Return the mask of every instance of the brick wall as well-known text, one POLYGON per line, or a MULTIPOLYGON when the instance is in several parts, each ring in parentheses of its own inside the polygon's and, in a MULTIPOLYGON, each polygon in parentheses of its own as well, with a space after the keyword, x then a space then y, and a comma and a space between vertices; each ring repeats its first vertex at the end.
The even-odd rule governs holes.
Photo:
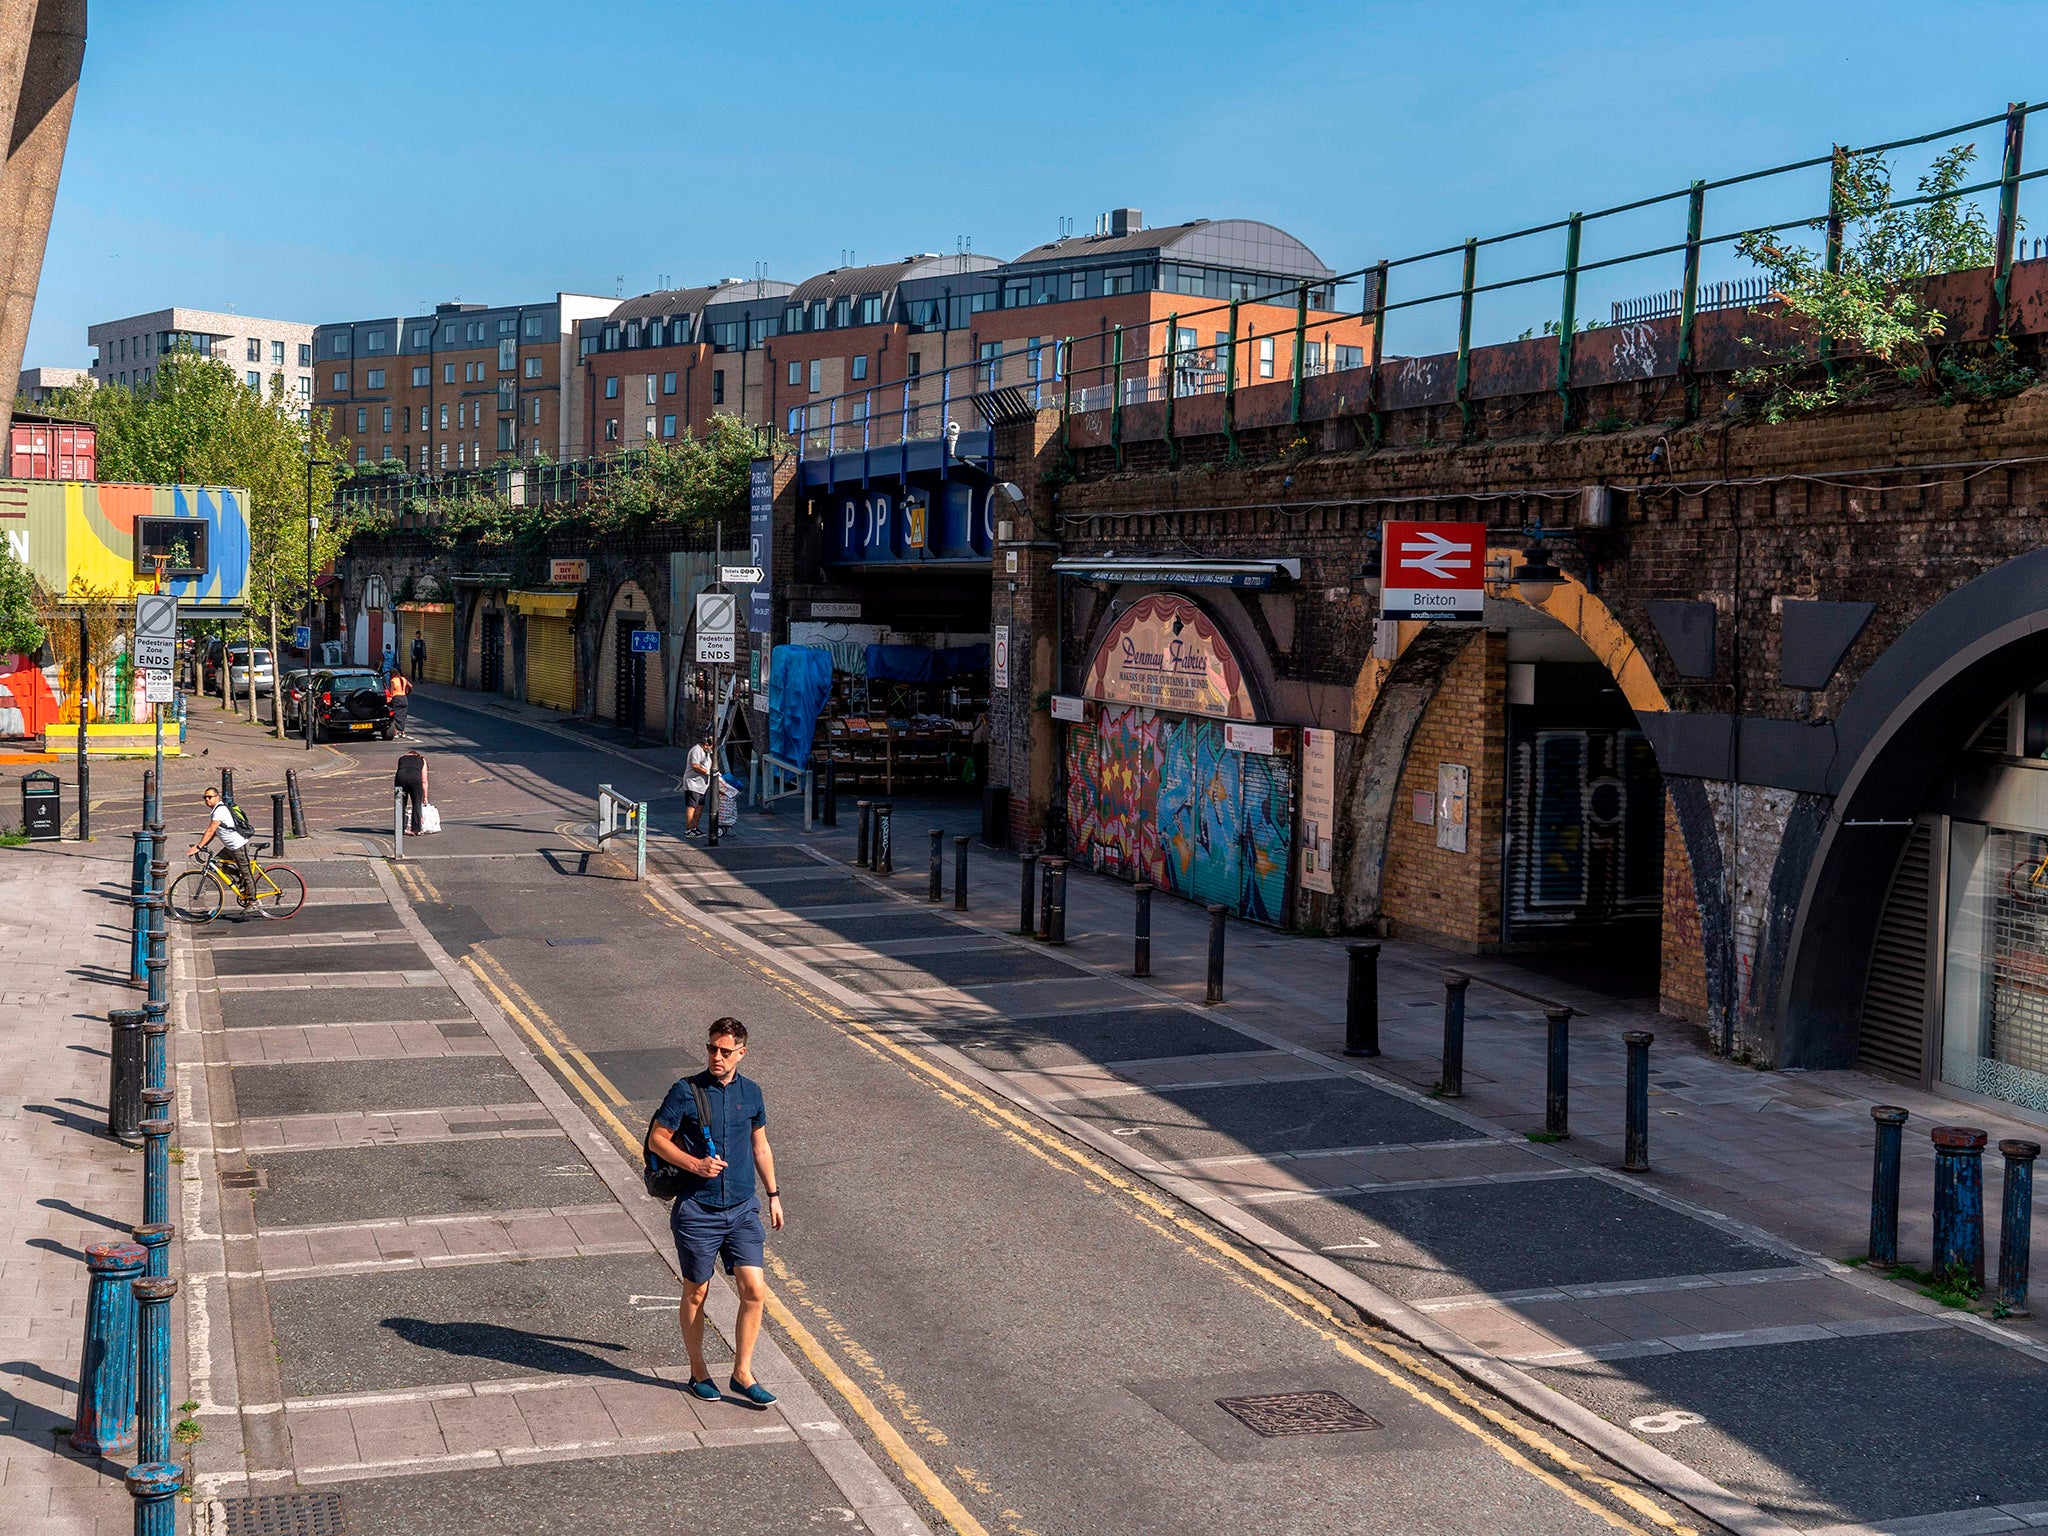
POLYGON ((1663 924, 1661 938, 1659 989, 1661 1011, 1703 1026, 1709 1022, 1709 1002, 1706 985, 1704 943, 1692 866, 1676 813, 1667 796, 1663 878, 1663 924))
POLYGON ((1498 948, 1500 935, 1501 838, 1506 762, 1505 723, 1506 637, 1482 633, 1476 635, 1450 667, 1439 690, 1417 726, 1397 796, 1382 897, 1382 910, 1394 935, 1425 938, 1468 953, 1498 948), (1419 795, 1436 796, 1439 764, 1461 764, 1470 770, 1466 851, 1438 848, 1436 824, 1416 822, 1411 809, 1419 795))

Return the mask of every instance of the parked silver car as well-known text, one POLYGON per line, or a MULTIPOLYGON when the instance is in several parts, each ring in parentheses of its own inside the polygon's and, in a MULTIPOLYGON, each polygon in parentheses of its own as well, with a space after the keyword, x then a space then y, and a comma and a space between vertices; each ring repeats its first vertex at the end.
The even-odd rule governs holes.
MULTIPOLYGON (((226 650, 228 664, 230 694, 237 697, 245 696, 250 686, 251 668, 251 648, 245 643, 227 645, 226 650)), ((272 692, 274 685, 274 670, 271 652, 267 647, 255 647, 254 652, 254 691, 261 696, 272 692)))

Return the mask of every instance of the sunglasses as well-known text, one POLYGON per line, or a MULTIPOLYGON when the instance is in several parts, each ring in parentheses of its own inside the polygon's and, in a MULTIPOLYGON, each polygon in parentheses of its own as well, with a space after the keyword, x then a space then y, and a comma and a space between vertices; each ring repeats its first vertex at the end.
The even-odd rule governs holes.
POLYGON ((719 1046, 714 1044, 706 1046, 709 1052, 713 1056, 730 1056, 739 1054, 743 1047, 739 1046, 719 1046))

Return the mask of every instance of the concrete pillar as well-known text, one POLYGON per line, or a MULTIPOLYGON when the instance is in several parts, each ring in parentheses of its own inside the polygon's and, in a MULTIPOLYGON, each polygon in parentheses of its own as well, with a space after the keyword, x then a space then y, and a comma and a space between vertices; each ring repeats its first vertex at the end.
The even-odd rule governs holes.
POLYGON ((1059 737, 1046 707, 1038 701, 1059 690, 1057 585, 1050 568, 1060 551, 1054 489, 1043 484, 1043 474, 1061 458, 1058 412, 1041 410, 1034 418, 998 427, 996 442, 998 473, 1024 490, 1025 500, 1015 504, 998 494, 992 582, 992 626, 1008 628, 1009 686, 991 686, 989 783, 1010 788, 1010 840, 1017 849, 1035 851, 1047 847, 1047 830, 1054 800, 1059 737))
POLYGON ((0 261, 4 261, 4 292, 0 292, 0 378, 9 381, 0 409, 0 427, 9 419, 43 262, 50 222, 66 147, 86 39, 86 0, 5 0, 0 7, 0 110, 8 114, 7 158, 0 172, 0 261))

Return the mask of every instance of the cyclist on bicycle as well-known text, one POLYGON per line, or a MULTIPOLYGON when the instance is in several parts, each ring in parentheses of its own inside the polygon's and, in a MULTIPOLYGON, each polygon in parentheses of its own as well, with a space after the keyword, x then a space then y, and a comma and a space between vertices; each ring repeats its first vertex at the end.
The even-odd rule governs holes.
POLYGON ((248 907, 253 900, 254 876, 250 853, 250 839, 238 828, 235 810, 223 800, 218 788, 208 787, 203 797, 211 819, 206 834, 188 850, 188 855, 196 855, 217 837, 221 846, 219 857, 234 873, 238 896, 243 907, 248 907))

